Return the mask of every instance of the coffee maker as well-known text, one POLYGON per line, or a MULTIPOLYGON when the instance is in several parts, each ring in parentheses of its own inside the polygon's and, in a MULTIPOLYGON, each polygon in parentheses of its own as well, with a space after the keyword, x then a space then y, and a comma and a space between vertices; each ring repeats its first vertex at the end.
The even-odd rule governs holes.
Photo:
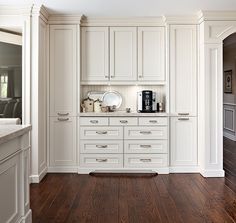
POLYGON ((150 113, 155 112, 157 111, 156 94, 155 92, 148 90, 144 90, 137 93, 137 107, 138 112, 145 113, 150 113))

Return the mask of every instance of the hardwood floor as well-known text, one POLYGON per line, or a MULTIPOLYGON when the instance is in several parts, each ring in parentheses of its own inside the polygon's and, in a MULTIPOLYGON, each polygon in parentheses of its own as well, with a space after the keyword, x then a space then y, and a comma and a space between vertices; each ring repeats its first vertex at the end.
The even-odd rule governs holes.
POLYGON ((229 223, 236 222, 236 143, 224 138, 224 168, 226 172, 226 178, 204 178, 199 174, 176 174, 152 176, 140 175, 131 176, 129 175, 106 175, 95 176, 72 174, 49 174, 44 178, 40 184, 31 184, 31 206, 33 213, 33 223, 58 223, 62 222, 89 223, 111 223, 115 222, 126 223, 180 223, 178 222, 195 223, 211 222, 218 223, 229 223))

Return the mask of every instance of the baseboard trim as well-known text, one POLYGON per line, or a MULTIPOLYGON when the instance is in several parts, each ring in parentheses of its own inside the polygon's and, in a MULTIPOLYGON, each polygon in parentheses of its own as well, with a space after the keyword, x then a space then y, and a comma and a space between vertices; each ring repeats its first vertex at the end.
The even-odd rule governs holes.
POLYGON ((172 166, 168 168, 170 169, 170 173, 200 173, 200 171, 199 166, 172 166))
POLYGON ((223 136, 231 140, 236 141, 236 136, 228 133, 227 132, 223 132, 223 136))
POLYGON ((144 173, 148 171, 153 171, 159 174, 169 174, 169 169, 168 167, 160 168, 144 168, 140 169, 130 168, 116 168, 112 169, 108 168, 89 168, 79 167, 78 170, 78 174, 88 174, 95 171, 100 171, 108 173, 144 173))
POLYGON ((25 216, 21 217, 21 219, 17 222, 20 223, 32 223, 32 212, 30 208, 27 213, 26 212, 25 216))
POLYGON ((201 170, 200 173, 203 177, 225 177, 225 171, 223 170, 201 170))
POLYGON ((48 168, 46 166, 41 172, 39 175, 31 175, 30 178, 30 183, 38 183, 44 178, 47 173, 48 168))
POLYGON ((78 166, 68 166, 70 167, 65 166, 61 166, 59 167, 48 167, 48 168, 47 172, 50 173, 77 173, 78 171, 78 166))

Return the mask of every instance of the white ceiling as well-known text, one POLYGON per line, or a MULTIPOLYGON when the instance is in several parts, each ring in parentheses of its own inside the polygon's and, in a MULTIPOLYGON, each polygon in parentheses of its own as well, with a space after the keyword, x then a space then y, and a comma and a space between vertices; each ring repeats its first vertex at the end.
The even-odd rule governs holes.
POLYGON ((48 8, 51 13, 79 13, 88 16, 150 16, 173 15, 189 15, 195 13, 200 10, 236 10, 236 0, 0 0, 0 5, 17 4, 15 5, 35 3, 38 4, 44 4, 48 8))

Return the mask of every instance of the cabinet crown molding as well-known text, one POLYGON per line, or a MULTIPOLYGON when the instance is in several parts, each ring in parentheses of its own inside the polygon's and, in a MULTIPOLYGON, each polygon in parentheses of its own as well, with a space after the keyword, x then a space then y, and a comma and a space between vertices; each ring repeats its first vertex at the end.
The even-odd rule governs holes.
POLYGON ((81 24, 81 19, 82 21, 83 15, 81 14, 52 14, 50 15, 49 16, 48 23, 51 24, 81 24))
POLYGON ((49 13, 47 9, 44 5, 38 5, 40 6, 36 5, 33 5, 32 10, 32 16, 39 16, 43 19, 47 21, 44 22, 47 22, 49 17, 49 13))
POLYGON ((186 16, 182 16, 179 15, 175 16, 163 16, 164 21, 165 23, 170 25, 171 24, 181 24, 185 25, 190 24, 198 24, 198 16, 196 15, 186 16))
POLYGON ((197 13, 197 14, 199 22, 200 23, 204 21, 235 21, 236 19, 236 11, 202 11, 202 10, 197 13))
POLYGON ((163 18, 164 17, 85 17, 85 15, 82 19, 81 26, 125 26, 165 26, 165 24, 163 18))

